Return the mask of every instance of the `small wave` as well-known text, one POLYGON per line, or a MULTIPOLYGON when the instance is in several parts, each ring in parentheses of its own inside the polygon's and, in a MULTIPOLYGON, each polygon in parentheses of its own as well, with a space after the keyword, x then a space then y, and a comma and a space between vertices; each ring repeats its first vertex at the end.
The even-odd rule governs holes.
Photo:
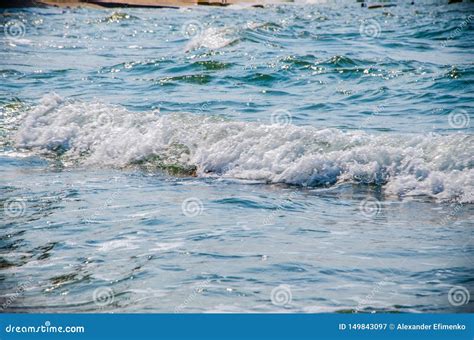
POLYGON ((267 125, 255 123, 230 121, 220 118, 177 113, 164 115, 157 112, 131 112, 122 107, 93 102, 65 101, 57 95, 48 95, 42 99, 41 103, 28 112, 14 138, 16 147, 38 154, 59 157, 66 165, 77 164, 120 168, 141 165, 154 169, 171 169, 173 173, 201 176, 218 176, 257 181, 314 187, 319 186, 330 186, 344 182, 384 185, 386 193, 403 196, 427 195, 442 200, 458 200, 462 202, 473 202, 474 150, 474 138, 473 134, 429 135, 403 135, 389 134, 373 135, 360 131, 343 132, 337 129, 321 129, 288 125, 267 125))
POLYGON ((212 78, 210 75, 204 74, 190 74, 186 75, 177 76, 169 77, 165 77, 158 80, 157 81, 158 84, 163 85, 181 83, 187 83, 200 85, 209 83, 210 82, 212 78))
POLYGON ((106 17, 99 20, 99 22, 113 23, 117 23, 122 22, 128 20, 135 20, 140 19, 137 17, 126 13, 120 12, 113 12, 112 14, 106 17))
POLYGON ((233 30, 229 28, 221 28, 211 27, 204 30, 194 37, 191 40, 186 46, 185 50, 188 51, 194 50, 200 48, 206 48, 212 50, 220 49, 229 45, 237 41, 237 38, 233 34, 233 30))
POLYGON ((197 25, 195 34, 187 44, 184 50, 187 52, 201 48, 205 48, 211 50, 217 50, 234 44, 242 40, 254 41, 258 43, 262 42, 266 43, 270 43, 276 31, 280 30, 282 27, 277 24, 269 22, 253 22, 249 21, 245 25, 233 27, 210 27, 204 28, 199 25, 197 25))

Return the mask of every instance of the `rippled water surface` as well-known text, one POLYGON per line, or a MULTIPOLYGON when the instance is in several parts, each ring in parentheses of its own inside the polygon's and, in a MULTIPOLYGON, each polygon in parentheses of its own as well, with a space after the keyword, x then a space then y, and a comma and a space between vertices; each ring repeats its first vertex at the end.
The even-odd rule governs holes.
POLYGON ((111 10, 52 8, 3 10, 0 54, 0 202, 0 306, 3 311, 18 312, 463 312, 473 311, 473 229, 474 141, 472 125, 474 82, 474 4, 420 3, 370 10, 351 0, 336 3, 269 5, 264 8, 117 9, 111 10))

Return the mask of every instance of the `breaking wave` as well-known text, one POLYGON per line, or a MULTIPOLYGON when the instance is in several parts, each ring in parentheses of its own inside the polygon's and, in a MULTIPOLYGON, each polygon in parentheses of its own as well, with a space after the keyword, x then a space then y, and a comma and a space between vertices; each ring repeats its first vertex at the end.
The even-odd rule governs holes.
POLYGON ((219 28, 211 27, 204 30, 192 38, 186 46, 185 50, 189 51, 200 48, 206 48, 212 50, 220 49, 229 45, 237 41, 237 38, 232 35, 236 32, 228 28, 219 28))
POLYGON ((95 102, 67 101, 54 94, 44 97, 38 105, 27 112, 13 138, 17 150, 27 150, 38 155, 57 157, 67 166, 80 165, 123 168, 136 166, 151 170, 165 170, 174 174, 200 176, 216 176, 313 187, 349 182, 382 185, 387 194, 406 196, 426 195, 441 200, 455 200, 468 203, 473 203, 474 151, 474 138, 472 134, 429 135, 369 134, 362 131, 352 131, 346 132, 336 129, 294 126, 290 124, 265 124, 231 121, 220 118, 179 113, 163 114, 156 112, 131 112, 122 107, 95 102))

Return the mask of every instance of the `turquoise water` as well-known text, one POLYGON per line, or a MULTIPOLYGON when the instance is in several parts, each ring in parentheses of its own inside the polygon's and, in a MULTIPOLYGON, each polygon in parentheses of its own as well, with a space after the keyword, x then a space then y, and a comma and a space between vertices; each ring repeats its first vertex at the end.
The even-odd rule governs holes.
POLYGON ((421 3, 369 10, 352 1, 323 3, 268 5, 261 9, 243 7, 174 9, 126 9, 106 10, 54 8, 3 10, 0 56, 0 202, 0 306, 3 311, 26 312, 463 312, 473 311, 473 225, 474 141, 472 125, 474 82, 473 45, 474 4, 421 3))

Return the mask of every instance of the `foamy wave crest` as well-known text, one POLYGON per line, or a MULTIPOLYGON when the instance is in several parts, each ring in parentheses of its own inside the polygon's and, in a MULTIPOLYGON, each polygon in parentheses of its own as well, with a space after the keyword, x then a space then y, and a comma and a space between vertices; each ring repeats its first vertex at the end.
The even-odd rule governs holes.
POLYGON ((37 153, 58 156, 66 164, 73 164, 115 167, 144 166, 148 169, 164 169, 172 172, 200 176, 217 176, 305 186, 328 186, 344 182, 352 182, 383 185, 386 193, 404 196, 425 195, 444 200, 456 199, 462 202, 473 202, 474 152, 474 139, 472 134, 430 135, 396 135, 392 134, 372 135, 361 131, 345 132, 335 129, 319 129, 312 127, 285 126, 229 121, 219 118, 198 116, 187 114, 161 114, 157 112, 130 112, 122 107, 96 103, 62 101, 57 95, 50 95, 42 99, 40 104, 28 112, 15 136, 16 147, 37 153))
POLYGON ((219 49, 227 46, 231 44, 236 41, 236 38, 231 36, 236 33, 229 28, 219 28, 211 27, 204 30, 192 38, 186 46, 185 50, 188 51, 196 49, 201 48, 201 47, 213 50, 219 49))

